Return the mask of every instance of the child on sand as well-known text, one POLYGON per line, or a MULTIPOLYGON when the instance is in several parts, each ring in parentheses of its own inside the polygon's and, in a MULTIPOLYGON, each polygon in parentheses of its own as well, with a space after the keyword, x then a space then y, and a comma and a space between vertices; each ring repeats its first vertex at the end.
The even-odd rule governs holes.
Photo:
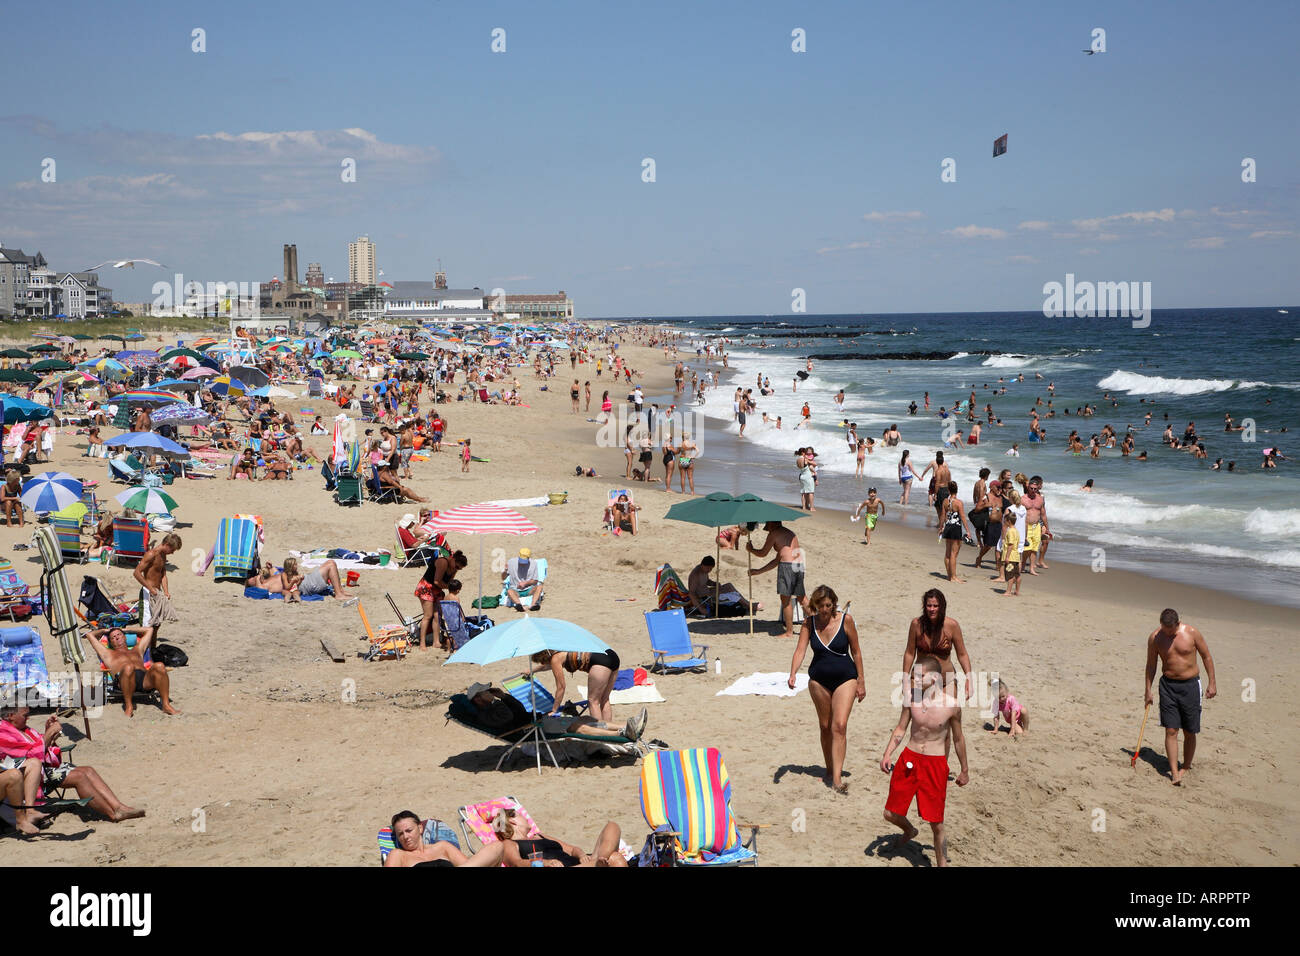
POLYGON ((871 532, 875 527, 879 518, 884 516, 885 508, 882 500, 877 497, 877 490, 874 486, 868 489, 868 498, 859 505, 851 517, 851 521, 857 521, 865 510, 864 535, 864 544, 870 545, 871 532))
POLYGON ((467 437, 462 444, 461 456, 462 462, 461 473, 468 473, 469 467, 472 455, 471 452, 471 440, 467 437))
POLYGON ((882 771, 891 774, 889 793, 884 810, 884 819, 903 830, 903 834, 894 847, 899 850, 919 833, 906 817, 915 796, 920 817, 931 824, 937 866, 948 866, 943 822, 949 769, 947 758, 949 735, 957 753, 961 769, 955 780, 960 788, 970 782, 965 740, 961 729, 961 704, 944 684, 940 661, 926 654, 914 663, 910 683, 903 685, 912 698, 903 705, 899 721, 890 738, 880 763, 882 771), (911 724, 909 743, 902 751, 897 764, 891 762, 893 753, 911 724))
POLYGON ((1016 527, 1016 515, 1009 509, 1003 514, 1003 536, 1001 544, 1001 566, 1006 585, 1003 596, 1020 596, 1020 537, 1016 527))
POLYGON ((1028 720, 1028 713, 1011 693, 1009 687, 1004 681, 999 680, 995 682, 998 695, 998 705, 993 716, 993 725, 990 732, 997 733, 1003 719, 1010 725, 1010 736, 1014 738, 1027 732, 1028 720))

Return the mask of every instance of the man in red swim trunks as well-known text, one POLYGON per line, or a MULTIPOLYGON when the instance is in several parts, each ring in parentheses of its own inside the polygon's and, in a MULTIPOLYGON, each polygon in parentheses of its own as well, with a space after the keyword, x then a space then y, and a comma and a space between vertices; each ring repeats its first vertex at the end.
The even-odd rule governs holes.
POLYGON ((904 688, 911 698, 903 704, 899 721, 890 738, 880 763, 882 771, 891 774, 890 787, 883 818, 904 831, 893 848, 898 851, 919 833, 906 817, 915 796, 920 817, 931 824, 937 866, 948 866, 943 822, 949 769, 946 754, 950 733, 962 769, 955 779, 958 786, 965 786, 969 780, 966 746, 961 724, 961 706, 955 695, 955 679, 952 687, 945 687, 941 663, 928 654, 918 659, 904 688), (911 724, 911 736, 896 765, 891 757, 911 724))

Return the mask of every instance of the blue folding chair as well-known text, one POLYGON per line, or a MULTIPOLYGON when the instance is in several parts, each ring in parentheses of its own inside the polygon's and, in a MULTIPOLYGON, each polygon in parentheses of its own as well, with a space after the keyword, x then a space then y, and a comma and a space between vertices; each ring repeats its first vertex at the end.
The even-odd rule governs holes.
POLYGON ((692 643, 683 608, 676 608, 668 610, 644 612, 654 660, 650 670, 656 673, 689 670, 702 670, 707 667, 707 657, 708 645, 692 643), (668 660, 669 655, 679 659, 668 660))

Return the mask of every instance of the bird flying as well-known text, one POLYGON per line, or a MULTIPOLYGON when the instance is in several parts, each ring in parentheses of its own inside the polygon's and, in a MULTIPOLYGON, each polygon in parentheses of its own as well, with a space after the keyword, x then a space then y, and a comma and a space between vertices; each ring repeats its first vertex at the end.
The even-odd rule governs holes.
POLYGON ((90 272, 95 271, 105 266, 111 265, 114 269, 129 268, 134 268, 137 263, 163 268, 168 268, 161 263, 151 259, 143 258, 135 258, 137 259, 115 260, 108 260, 97 265, 81 271, 90 272))

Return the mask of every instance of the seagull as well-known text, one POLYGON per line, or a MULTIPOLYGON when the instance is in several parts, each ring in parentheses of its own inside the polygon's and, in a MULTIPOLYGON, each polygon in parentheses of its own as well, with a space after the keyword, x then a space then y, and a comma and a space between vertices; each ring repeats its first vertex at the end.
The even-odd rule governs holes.
POLYGON ((134 268, 137 263, 140 263, 162 268, 169 268, 159 262, 145 258, 136 258, 138 259, 116 260, 108 260, 90 268, 81 271, 91 272, 95 271, 105 266, 110 265, 115 269, 128 268, 134 268))

